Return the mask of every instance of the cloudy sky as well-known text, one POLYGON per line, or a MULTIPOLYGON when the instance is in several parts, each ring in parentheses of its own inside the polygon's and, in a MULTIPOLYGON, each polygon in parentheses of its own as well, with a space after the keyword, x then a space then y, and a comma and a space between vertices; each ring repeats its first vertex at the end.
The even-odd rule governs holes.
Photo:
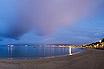
POLYGON ((52 44, 69 44, 80 45, 88 43, 90 43, 98 41, 102 38, 104 38, 104 0, 0 0, 0 44, 11 44, 28 43, 33 44, 37 43, 52 44))

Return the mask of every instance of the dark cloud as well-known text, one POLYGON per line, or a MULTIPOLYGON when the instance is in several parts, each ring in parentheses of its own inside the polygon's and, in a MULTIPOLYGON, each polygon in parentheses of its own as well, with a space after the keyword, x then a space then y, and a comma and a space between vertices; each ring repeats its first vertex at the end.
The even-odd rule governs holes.
POLYGON ((6 2, 3 0, 1 0, 0 3, 0 21, 1 25, 3 25, 4 26, 0 27, 0 32, 1 36, 8 38, 18 39, 26 33, 32 30, 36 30, 38 35, 46 35, 51 33, 55 31, 60 27, 66 27, 68 25, 72 25, 70 24, 77 23, 75 22, 83 17, 86 17, 87 15, 91 16, 95 14, 96 13, 101 12, 103 11, 102 6, 104 3, 104 1, 103 0, 97 1, 99 0, 77 0, 79 1, 71 0, 50 0, 52 1, 46 0, 24 0, 13 0, 15 1, 10 0, 7 2, 6 2))

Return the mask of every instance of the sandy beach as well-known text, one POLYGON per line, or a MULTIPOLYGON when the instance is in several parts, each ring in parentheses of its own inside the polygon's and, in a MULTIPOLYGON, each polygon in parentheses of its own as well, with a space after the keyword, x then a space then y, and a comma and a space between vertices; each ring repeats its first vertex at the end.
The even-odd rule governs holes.
POLYGON ((4 60, 0 59, 0 69, 104 69, 104 50, 88 49, 86 50, 85 51, 85 52, 78 54, 77 54, 70 56, 65 56, 53 58, 44 59, 40 59, 26 60, 4 60))

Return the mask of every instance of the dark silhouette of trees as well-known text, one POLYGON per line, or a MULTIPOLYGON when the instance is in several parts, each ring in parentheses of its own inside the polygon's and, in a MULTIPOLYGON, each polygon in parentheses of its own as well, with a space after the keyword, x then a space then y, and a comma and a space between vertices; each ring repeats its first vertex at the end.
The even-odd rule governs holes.
POLYGON ((104 38, 103 39, 102 37, 101 42, 104 42, 104 38))

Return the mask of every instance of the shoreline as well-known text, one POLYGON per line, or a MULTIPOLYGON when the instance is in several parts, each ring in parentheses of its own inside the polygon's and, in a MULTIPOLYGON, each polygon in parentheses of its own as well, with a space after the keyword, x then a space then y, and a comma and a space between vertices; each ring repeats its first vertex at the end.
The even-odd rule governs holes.
POLYGON ((14 69, 26 69, 24 68, 29 69, 104 69, 104 59, 103 61, 104 57, 104 52, 103 50, 91 49, 84 49, 85 51, 81 53, 70 56, 65 56, 53 58, 42 59, 38 59, 24 60, 4 60, 0 59, 0 69, 9 69, 7 68, 14 69))
POLYGON ((25 57, 23 58, 0 58, 0 60, 15 60, 19 61, 26 60, 35 60, 44 59, 48 59, 57 58, 61 57, 70 56, 82 53, 83 52, 84 52, 84 50, 80 52, 72 53, 72 55, 67 54, 63 55, 51 56, 39 58, 35 58, 29 57, 25 59, 25 57))

